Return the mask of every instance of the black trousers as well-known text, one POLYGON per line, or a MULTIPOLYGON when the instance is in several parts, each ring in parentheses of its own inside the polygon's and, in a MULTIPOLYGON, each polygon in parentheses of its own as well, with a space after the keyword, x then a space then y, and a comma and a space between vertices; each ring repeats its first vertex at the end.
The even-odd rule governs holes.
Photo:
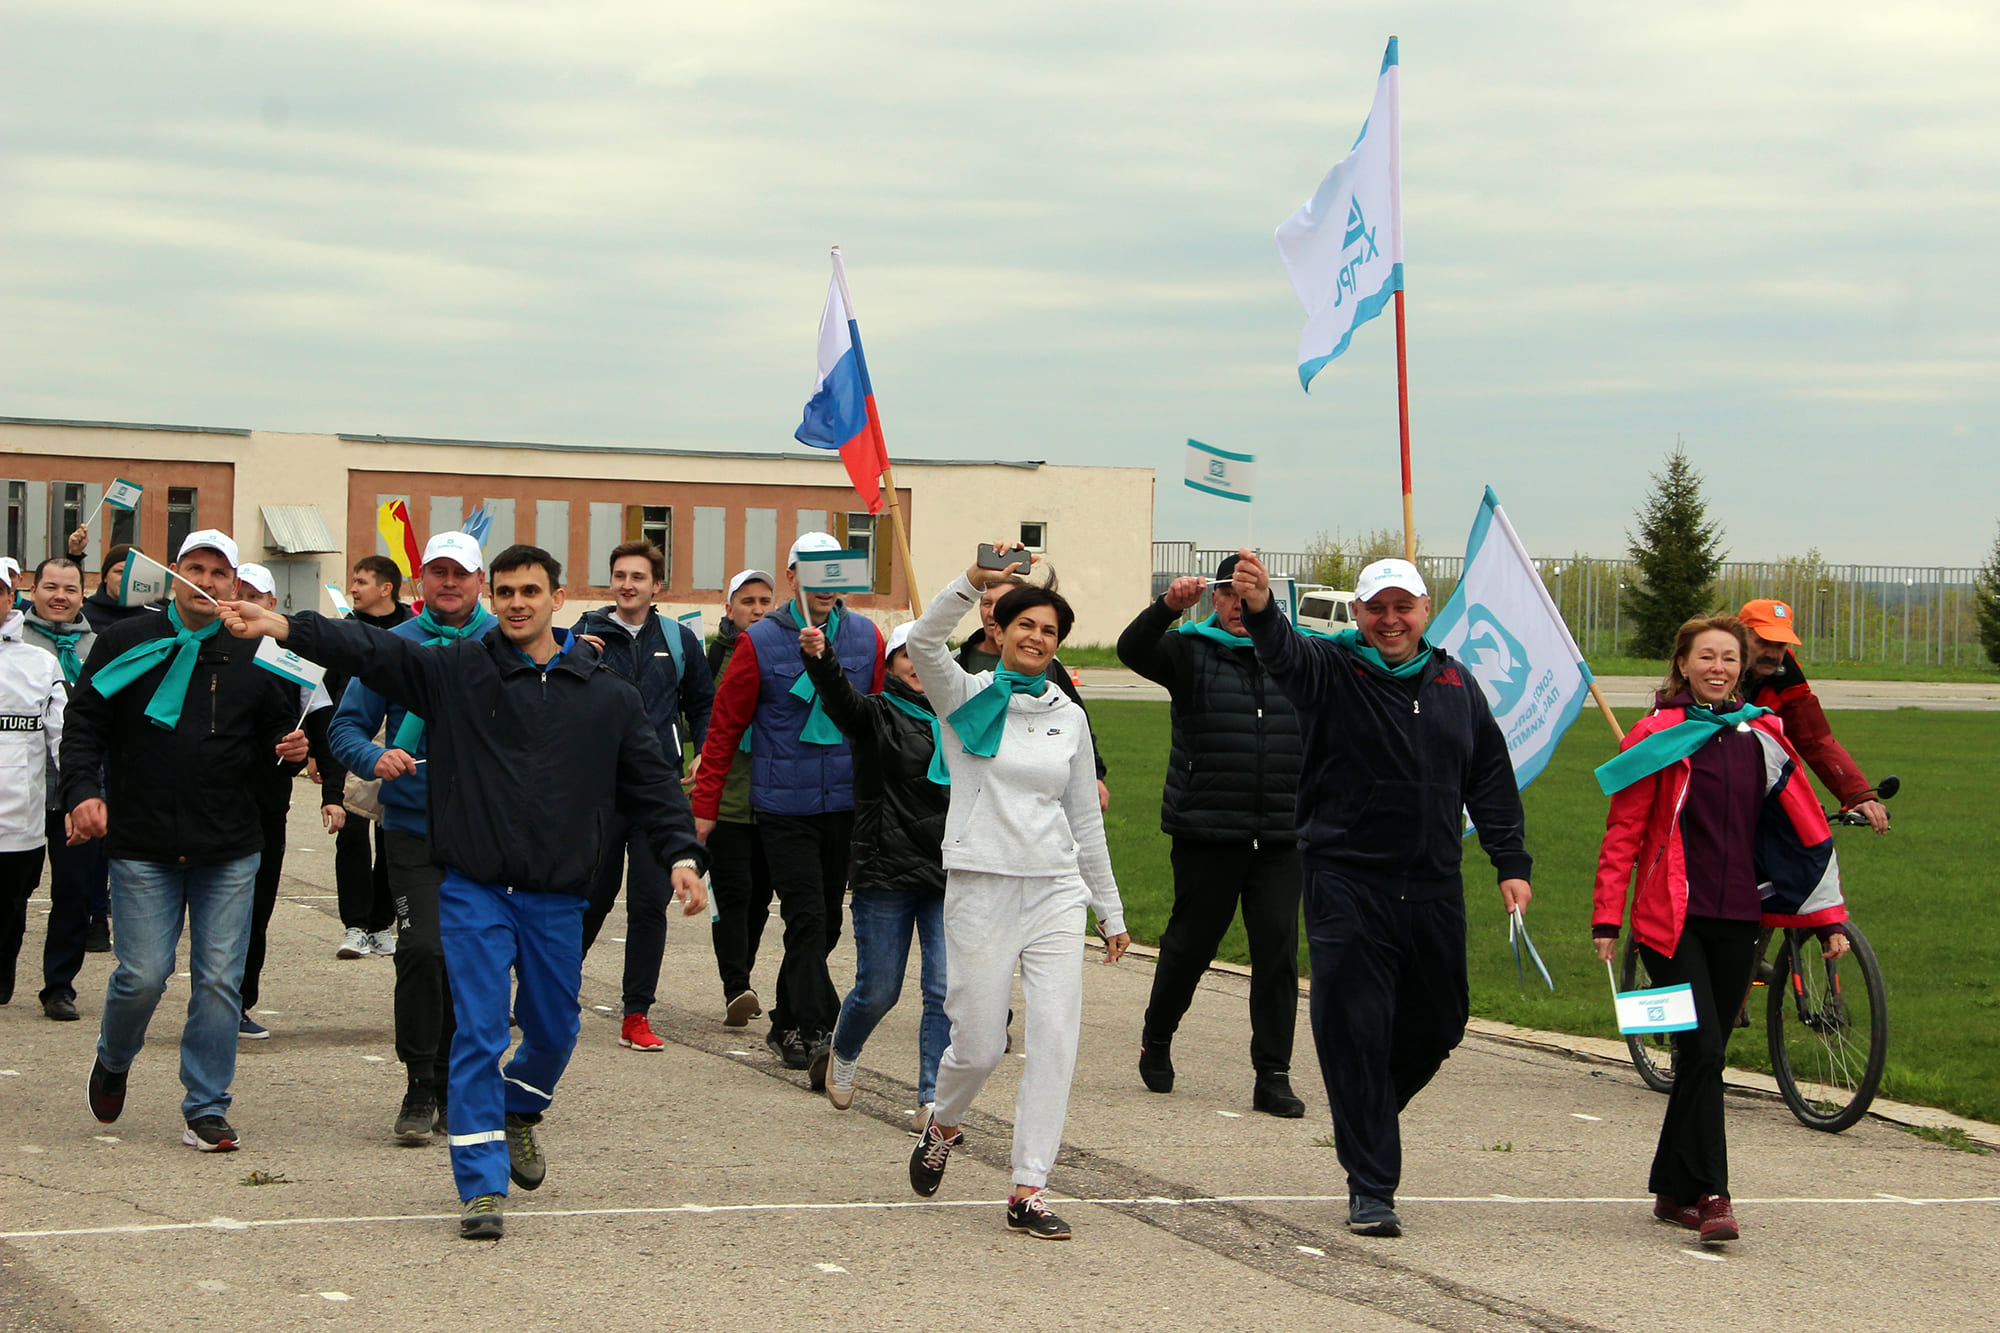
POLYGON ((775 1002, 771 1009, 773 1032, 796 1030, 810 1042, 831 1033, 841 1001, 832 983, 826 960, 840 936, 853 821, 852 810, 807 816, 759 815, 759 828, 784 924, 784 957, 780 967, 775 1002))
POLYGON ((15 984, 17 960, 25 932, 27 902, 39 883, 45 856, 45 848, 38 847, 24 851, 0 852, 0 1005, 11 1001, 15 984))
POLYGON ((1443 898, 1408 901, 1396 885, 1318 869, 1307 874, 1303 898, 1311 968, 1310 1017, 1335 1128, 1336 1149, 1352 1192, 1392 1201, 1401 1177, 1399 1113, 1428 1083, 1463 1037, 1469 1009, 1463 891, 1443 898))
POLYGON ((1724 1119, 1724 1077, 1727 1048, 1751 975, 1760 923, 1689 916, 1672 957, 1640 945, 1649 978, 1655 986, 1691 985, 1699 1025, 1674 1035, 1674 1077, 1647 1188, 1685 1205, 1711 1193, 1729 1197, 1727 1149, 1724 1119))
POLYGON ((622 884, 626 891, 627 935, 624 948, 623 1005, 624 1014, 647 1014, 655 1001, 667 934, 667 910, 673 894, 669 870, 660 865, 641 829, 622 817, 613 817, 604 856, 590 896, 583 923, 582 948, 586 957, 617 899, 622 884))
POLYGON ((434 862, 427 838, 397 830, 382 831, 382 860, 393 891, 399 934, 392 961, 395 970, 394 1019, 396 1053, 412 1083, 428 1085, 440 1100, 446 1095, 450 1048, 455 1024, 441 931, 439 898, 444 869, 434 862))
POLYGON ((266 808, 260 811, 264 844, 253 888, 252 920, 241 987, 242 1010, 246 1015, 257 1006, 260 996, 260 975, 266 956, 268 926, 274 910, 286 847, 288 800, 284 806, 276 809, 266 808))
POLYGON ((383 831, 380 824, 350 813, 335 840, 335 864, 337 903, 343 927, 360 929, 371 934, 387 930, 396 917, 393 892, 390 886, 383 831))
POLYGON ((108 893, 108 862, 101 837, 72 848, 67 845, 62 813, 49 812, 46 825, 51 911, 43 953, 44 986, 38 997, 44 1003, 54 998, 76 999, 75 980, 85 960, 85 940, 89 921, 104 914, 93 906, 100 895, 108 893))
POLYGON ((758 823, 719 822, 706 842, 717 918, 711 925, 712 943, 725 1002, 752 988, 752 974, 773 895, 772 879, 758 823))
POLYGON ((1169 1044, 1240 904, 1251 957, 1251 1062, 1258 1075, 1289 1073, 1297 1010, 1297 944, 1301 887, 1299 854, 1293 838, 1217 842, 1176 836, 1171 847, 1175 900, 1162 938, 1141 1040, 1148 1049, 1169 1044))

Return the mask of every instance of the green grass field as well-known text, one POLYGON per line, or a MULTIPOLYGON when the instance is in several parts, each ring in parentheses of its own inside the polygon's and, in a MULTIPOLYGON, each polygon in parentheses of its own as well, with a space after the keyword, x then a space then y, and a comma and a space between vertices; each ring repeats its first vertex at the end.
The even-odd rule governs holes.
MULTIPOLYGON (((2000 953, 2000 825, 1990 804, 2000 775, 2000 714, 1907 710, 1834 714, 1835 731, 1873 776, 1898 773, 1906 787, 1891 805, 1896 827, 1886 839, 1859 828, 1836 830, 1849 908, 1877 950, 1889 992, 1890 1050, 1882 1095, 2000 1122, 2000 953)), ((1475 843, 1468 843, 1471 996, 1475 1014, 1537 1028, 1615 1038, 1605 979, 1588 939, 1591 889, 1606 805, 1589 772, 1613 752, 1610 736, 1588 712, 1573 726, 1554 760, 1524 795, 1537 894, 1527 917, 1557 988, 1520 994, 1493 875, 1475 843)), ((1090 705, 1094 727, 1112 773, 1108 836, 1134 938, 1156 943, 1172 902, 1168 842, 1157 825, 1168 743, 1167 704, 1101 700, 1090 705)), ((1731 1045, 1733 1063, 1768 1068, 1760 1015, 1731 1045)), ((1222 958, 1248 962, 1240 921, 1223 941, 1222 958)))
MULTIPOLYGON (((1920 663, 1905 664, 1899 661, 1851 661, 1807 660, 1803 666, 1811 679, 1877 681, 1901 680, 1931 682, 2000 684, 2000 669, 1988 662, 1976 644, 1965 645, 1960 664, 1925 665, 1920 663)), ((1658 679, 1664 675, 1665 661, 1607 655, 1591 657, 1590 667, 1597 676, 1635 676, 1658 679)), ((1066 665, 1082 670, 1118 667, 1114 646, 1095 644, 1065 644, 1060 655, 1066 665)))

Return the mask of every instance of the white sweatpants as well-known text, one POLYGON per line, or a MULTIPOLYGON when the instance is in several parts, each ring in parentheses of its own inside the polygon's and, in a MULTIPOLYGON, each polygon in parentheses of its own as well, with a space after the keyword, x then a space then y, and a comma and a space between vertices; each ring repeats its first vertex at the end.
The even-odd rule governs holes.
POLYGON ((1025 1005, 1025 1059, 1016 1103, 1011 1176, 1016 1185, 1044 1187, 1059 1151, 1079 1039, 1087 888, 1077 875, 1022 878, 949 869, 944 909, 947 967, 946 1013, 951 1023, 951 1041, 938 1066, 935 1113, 936 1123, 957 1126, 1005 1053, 1013 974, 1018 959, 1025 1005))

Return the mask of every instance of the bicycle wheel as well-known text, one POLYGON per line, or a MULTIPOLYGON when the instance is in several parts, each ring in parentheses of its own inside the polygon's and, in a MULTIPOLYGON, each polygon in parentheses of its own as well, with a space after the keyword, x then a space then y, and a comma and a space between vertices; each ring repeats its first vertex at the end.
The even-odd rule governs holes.
POLYGON ((1784 1101, 1803 1125, 1827 1132, 1839 1132, 1861 1120, 1879 1087, 1889 1042, 1886 991, 1874 951, 1863 933, 1852 921, 1846 923, 1852 950, 1838 961, 1827 958, 1813 932, 1786 929, 1767 1003, 1767 1033, 1774 1074, 1784 1101))
MULTIPOLYGON (((1659 1093, 1670 1093, 1674 1084, 1674 1052, 1671 1033, 1627 1034, 1626 1041, 1635 1068, 1647 1086, 1659 1093)), ((1636 939, 1628 934, 1623 945, 1620 989, 1625 992, 1652 987, 1636 939)))

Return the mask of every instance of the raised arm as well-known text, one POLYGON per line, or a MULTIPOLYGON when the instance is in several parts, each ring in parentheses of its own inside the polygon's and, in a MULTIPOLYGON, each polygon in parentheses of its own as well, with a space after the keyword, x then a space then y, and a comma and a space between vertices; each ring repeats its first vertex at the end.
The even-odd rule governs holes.
POLYGON ((435 703, 451 685, 456 674, 445 663, 452 646, 424 647, 384 629, 353 620, 326 618, 308 610, 281 616, 249 603, 226 603, 225 626, 236 637, 251 638, 262 634, 285 643, 302 657, 363 679, 382 696, 426 717, 435 711, 435 703))
POLYGON ((811 678, 827 716, 856 746, 869 747, 874 741, 871 698, 856 691, 822 632, 815 630, 810 637, 815 639, 819 649, 817 656, 803 645, 800 649, 807 673, 811 678))
POLYGON ((1177 655, 1167 652, 1169 634, 1175 620, 1198 602, 1205 581, 1195 575, 1175 579, 1164 594, 1141 611, 1120 635, 1116 647, 1119 660, 1134 672, 1173 691, 1181 686, 1177 655))
POLYGON ((918 676, 939 717, 947 717, 978 690, 977 678, 961 668, 946 646, 950 634, 967 613, 975 609, 980 595, 965 575, 961 575, 930 601, 921 617, 914 622, 905 645, 918 676))

